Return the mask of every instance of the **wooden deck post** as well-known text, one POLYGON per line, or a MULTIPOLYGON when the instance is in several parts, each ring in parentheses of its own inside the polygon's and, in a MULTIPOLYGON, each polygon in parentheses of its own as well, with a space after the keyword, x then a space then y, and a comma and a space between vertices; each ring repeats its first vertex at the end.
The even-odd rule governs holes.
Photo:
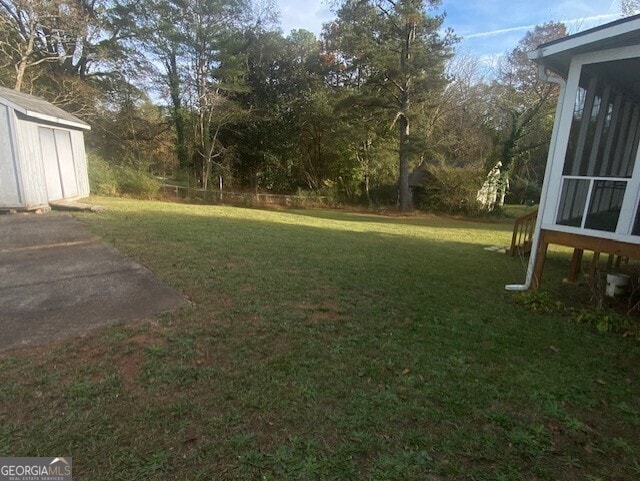
POLYGON ((553 244, 572 247, 574 251, 568 278, 577 277, 580 271, 581 261, 584 251, 592 251, 594 255, 591 263, 590 270, 597 271, 601 253, 613 254, 624 262, 630 258, 635 259, 640 259, 640 244, 611 240, 602 238, 543 229, 541 228, 536 249, 536 258, 532 273, 531 286, 532 291, 539 288, 542 277, 549 244, 553 244))
POLYGON ((536 290, 539 288, 541 281, 545 263, 547 251, 549 243, 547 240, 546 231, 541 229, 539 236, 538 244, 536 254, 536 259, 533 274, 531 288, 532 290, 536 290))
POLYGON ((600 252, 598 251, 594 251, 593 256, 592 263, 590 269, 590 275, 593 276, 598 272, 599 268, 600 252))
POLYGON ((562 281, 568 283, 575 283, 578 279, 579 274, 581 269, 584 250, 575 248, 574 250, 570 264, 569 271, 567 277, 562 281))

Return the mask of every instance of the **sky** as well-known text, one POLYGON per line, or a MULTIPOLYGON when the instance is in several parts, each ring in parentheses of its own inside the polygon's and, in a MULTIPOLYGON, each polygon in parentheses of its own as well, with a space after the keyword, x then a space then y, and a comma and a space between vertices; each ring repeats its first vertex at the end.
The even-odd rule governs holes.
MULTIPOLYGON (((442 4, 438 11, 446 13, 445 27, 451 27, 462 39, 457 48, 485 59, 490 59, 513 49, 526 32, 536 25, 549 21, 562 21, 567 25, 569 33, 574 33, 621 18, 620 0, 442 0, 442 4)), ((327 0, 277 0, 281 15, 281 22, 284 33, 288 33, 293 29, 305 29, 319 35, 323 23, 331 21, 334 16, 327 0)))

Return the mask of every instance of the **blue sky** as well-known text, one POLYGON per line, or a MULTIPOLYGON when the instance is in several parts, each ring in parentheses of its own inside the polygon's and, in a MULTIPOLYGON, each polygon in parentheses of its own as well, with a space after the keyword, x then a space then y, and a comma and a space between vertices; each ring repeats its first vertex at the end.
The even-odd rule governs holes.
MULTIPOLYGON (((566 23, 570 34, 621 18, 620 0, 533 0, 529 1, 515 0, 443 0, 441 9, 447 13, 446 26, 452 27, 457 34, 463 37, 460 48, 482 57, 501 54, 512 49, 518 41, 532 26, 549 21, 562 21, 566 23)), ((295 28, 303 28, 319 34, 323 23, 331 20, 333 16, 327 0, 276 0, 281 12, 282 27, 285 33, 295 28)))

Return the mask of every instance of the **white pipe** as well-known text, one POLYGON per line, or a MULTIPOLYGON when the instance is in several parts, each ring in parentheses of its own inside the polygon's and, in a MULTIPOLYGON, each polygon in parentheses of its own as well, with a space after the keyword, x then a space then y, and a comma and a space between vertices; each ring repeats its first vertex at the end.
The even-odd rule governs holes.
POLYGON ((563 113, 564 97, 566 89, 566 81, 562 77, 549 75, 544 64, 539 64, 539 76, 542 80, 560 85, 560 91, 557 106, 558 112, 557 112, 551 137, 550 150, 548 155, 542 193, 532 241, 532 245, 525 283, 523 284, 512 284, 504 286, 507 291, 525 291, 529 290, 533 281, 533 276, 537 255, 538 244, 540 235, 540 227, 546 206, 549 186, 549 180, 552 164, 554 160, 557 146, 557 136, 563 113))

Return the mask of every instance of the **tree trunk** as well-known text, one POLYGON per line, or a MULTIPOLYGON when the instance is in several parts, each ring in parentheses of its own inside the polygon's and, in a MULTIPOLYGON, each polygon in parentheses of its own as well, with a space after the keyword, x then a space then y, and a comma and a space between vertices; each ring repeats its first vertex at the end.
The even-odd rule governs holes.
POLYGON ((371 141, 367 141, 364 145, 365 149, 365 166, 364 181, 365 193, 368 206, 371 207, 372 203, 370 192, 370 154, 369 150, 371 145, 371 141))
POLYGON ((410 163, 409 140, 410 127, 408 119, 403 115, 398 121, 400 138, 399 153, 399 195, 400 211, 405 212, 410 211, 412 207, 411 191, 409 185, 409 167, 410 163))
POLYGON ((502 171, 499 181, 497 200, 497 204, 500 208, 504 207, 505 200, 509 187, 509 179, 510 175, 508 170, 502 171))
POLYGON ((173 117, 176 134, 176 147, 180 170, 186 170, 189 166, 189 158, 186 145, 186 139, 184 115, 182 104, 180 85, 180 81, 178 73, 177 60, 177 55, 175 50, 169 53, 169 58, 166 62, 165 67, 166 65, 170 94, 173 108, 171 112, 173 117))
MULTIPOLYGON (((14 90, 21 92, 23 82, 26 70, 29 64, 29 58, 32 54, 34 49, 35 35, 34 30, 35 24, 32 20, 29 26, 29 36, 28 40, 27 45, 24 52, 22 53, 20 61, 15 65, 16 71, 16 80, 14 90)), ((30 18, 33 18, 34 13, 30 10, 30 18)))
POLYGON ((16 81, 14 86, 14 90, 20 92, 22 87, 23 80, 27 65, 27 60, 23 57, 20 61, 16 66, 16 81))
POLYGON ((410 147, 410 131, 409 110, 411 106, 411 96, 412 78, 411 74, 410 63, 412 56, 412 44, 415 39, 416 31, 416 24, 410 21, 405 24, 404 35, 401 52, 401 64, 402 74, 404 79, 401 92, 400 109, 398 116, 399 140, 399 195, 400 211, 405 212, 412 210, 412 204, 411 191, 409 185, 410 147))

